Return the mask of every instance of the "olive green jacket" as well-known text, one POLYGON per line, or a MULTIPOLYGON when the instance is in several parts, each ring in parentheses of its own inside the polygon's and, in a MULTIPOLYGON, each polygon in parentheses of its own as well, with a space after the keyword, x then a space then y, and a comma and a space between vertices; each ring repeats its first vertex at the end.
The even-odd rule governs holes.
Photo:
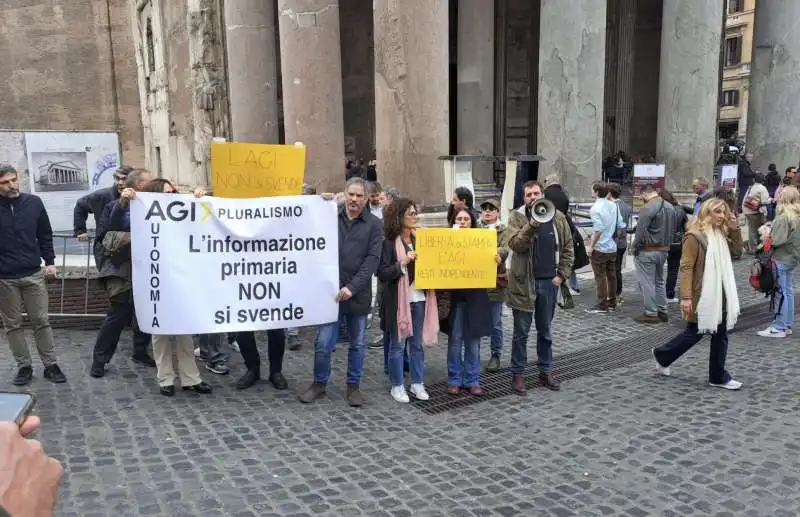
MULTIPOLYGON (((533 239, 540 224, 528 220, 525 214, 525 207, 523 206, 511 212, 508 226, 504 232, 504 239, 503 246, 511 250, 511 260, 508 275, 508 285, 506 291, 506 303, 510 308, 526 312, 534 312, 535 290, 531 255, 533 239)), ((574 250, 572 233, 566 217, 560 212, 556 210, 554 220, 558 250, 556 259, 558 275, 565 281, 571 276, 574 259, 574 250)))
MULTIPOLYGON (((504 247, 504 236, 507 229, 507 226, 499 222, 494 228, 497 232, 497 242, 498 252, 501 259, 501 263, 498 267, 498 274, 508 274, 505 270, 505 263, 509 253, 508 248, 504 247)), ((505 300, 506 288, 496 289, 489 289, 488 294, 490 302, 501 302, 505 300)), ((481 222, 480 225, 481 228, 490 228, 481 222)))

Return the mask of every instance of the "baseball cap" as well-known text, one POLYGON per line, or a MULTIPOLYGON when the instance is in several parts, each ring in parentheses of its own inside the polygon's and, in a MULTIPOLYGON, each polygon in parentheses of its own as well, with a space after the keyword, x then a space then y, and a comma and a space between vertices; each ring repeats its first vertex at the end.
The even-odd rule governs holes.
POLYGON ((490 198, 483 202, 480 206, 482 209, 486 209, 490 207, 495 209, 499 211, 500 209, 500 201, 494 198, 490 198))

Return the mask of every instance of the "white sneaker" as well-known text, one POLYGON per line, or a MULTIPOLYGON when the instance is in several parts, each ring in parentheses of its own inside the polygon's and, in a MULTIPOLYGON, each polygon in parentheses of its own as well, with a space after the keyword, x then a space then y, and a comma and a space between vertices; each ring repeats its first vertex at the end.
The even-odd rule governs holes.
POLYGON ((575 290, 571 288, 569 290, 571 295, 574 296, 578 296, 582 293, 581 292, 580 290, 575 290))
POLYGON ((742 388, 742 383, 731 378, 728 382, 724 383, 709 383, 709 385, 713 387, 717 387, 729 390, 738 390, 742 388))
POLYGON ((411 384, 410 389, 410 393, 418 400, 423 401, 427 401, 430 397, 423 384, 418 383, 416 384, 411 384))
POLYGON ((401 403, 409 403, 410 400, 404 386, 395 386, 391 388, 390 393, 394 400, 401 403))
POLYGON ((787 336, 791 336, 792 334, 793 333, 791 328, 788 328, 784 331, 787 336))
POLYGON ((234 342, 230 343, 230 348, 234 351, 238 353, 240 353, 240 349, 239 345, 237 341, 232 341, 234 342))
POLYGON ((762 337, 784 338, 788 335, 784 330, 779 330, 772 326, 771 326, 764 330, 756 332, 758 333, 756 334, 762 337))
POLYGON ((201 353, 200 348, 198 347, 196 348, 194 348, 194 356, 196 357, 200 357, 201 353))
POLYGON ((653 360, 656 367, 656 369, 659 374, 663 376, 669 376, 671 375, 669 367, 664 367, 660 364, 656 358, 655 353, 655 349, 652 349, 653 360))
POLYGON ((680 301, 676 298, 672 298, 667 300, 667 303, 677 303, 680 301))

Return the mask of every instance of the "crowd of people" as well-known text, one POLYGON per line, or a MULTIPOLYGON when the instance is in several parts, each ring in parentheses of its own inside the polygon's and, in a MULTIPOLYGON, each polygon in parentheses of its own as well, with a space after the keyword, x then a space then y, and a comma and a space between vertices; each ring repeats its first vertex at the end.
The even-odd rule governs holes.
MULTIPOLYGON (((379 320, 390 397, 401 403, 430 398, 425 386, 425 347, 436 343, 442 331, 447 337, 447 393, 482 396, 480 356, 481 339, 489 338, 491 350, 487 371, 499 370, 504 346, 502 318, 504 305, 511 310, 513 322, 509 381, 517 394, 526 395, 527 343, 534 323, 539 381, 550 390, 562 389, 553 372, 553 335, 551 329, 557 306, 569 307, 563 300, 578 293, 574 269, 590 263, 597 283, 597 300, 587 311, 596 315, 614 312, 622 302, 622 262, 631 253, 644 302, 638 323, 667 323, 666 303, 679 302, 686 329, 652 352, 659 374, 670 375, 670 366, 705 335, 711 335, 708 382, 712 386, 736 391, 743 386, 725 370, 729 332, 736 323, 740 308, 732 261, 742 256, 743 241, 737 213, 741 209, 750 228, 749 252, 769 253, 777 271, 778 297, 773 324, 758 334, 782 339, 792 333, 794 306, 792 274, 800 258, 800 196, 791 167, 772 193, 762 194, 758 173, 739 207, 730 189, 709 190, 709 182, 699 177, 692 186, 698 198, 692 207, 681 206, 669 191, 646 186, 640 194, 643 205, 634 228, 632 207, 621 199, 619 183, 593 184, 592 230, 586 246, 569 214, 569 198, 555 176, 523 184, 523 204, 510 212, 504 224, 498 199, 489 199, 475 207, 472 192, 462 187, 455 190, 446 221, 453 230, 484 228, 496 230, 497 248, 492 267, 498 271, 494 287, 486 289, 423 290, 415 287, 419 204, 394 190, 385 192, 376 181, 367 182, 359 175, 350 176, 341 194, 322 194, 327 200, 338 200, 339 276, 339 318, 316 329, 312 383, 298 395, 301 402, 310 403, 325 395, 331 379, 331 357, 344 325, 348 342, 346 385, 348 404, 357 408, 367 401, 360 388, 366 351, 365 333, 371 313, 379 320), (556 210, 546 222, 532 214, 540 199, 549 199, 556 210), (378 280, 377 300, 373 303, 372 277, 378 280)), ((220 347, 226 336, 221 334, 198 336, 199 352, 195 353, 192 336, 146 335, 136 325, 131 286, 130 203, 138 192, 178 192, 174 184, 143 169, 124 167, 116 171, 114 187, 93 191, 75 206, 75 234, 87 241, 86 218, 94 214, 97 231, 92 250, 109 299, 109 309, 96 338, 90 376, 103 377, 125 326, 133 330, 133 361, 154 369, 161 395, 174 396, 178 380, 181 388, 201 394, 212 392, 211 386, 202 380, 195 356, 214 374, 229 373, 220 347)), ((22 330, 23 311, 29 315, 45 378, 57 384, 67 380, 59 367, 49 323, 45 276, 56 274, 52 231, 46 210, 39 197, 21 192, 16 169, 0 166, 0 315, 18 369, 12 384, 26 386, 33 378, 32 360, 22 330)), ((23 439, 40 424, 31 417, 20 428, 0 422, 0 449, 14 468, 13 482, 25 485, 34 477, 56 487, 62 473, 59 464, 42 453, 38 442, 23 439)), ((254 332, 240 332, 226 337, 244 357, 246 372, 235 385, 246 390, 261 379, 261 360, 254 332)), ((267 331, 270 382, 280 391, 289 388, 281 369, 290 328, 267 331)), ((11 498, 2 503, 13 514, 21 503, 11 498)), ((207 193, 199 188, 193 195, 203 197, 207 193)), ((42 496, 41 505, 55 503, 42 496)), ((316 195, 308 186, 303 194, 316 195)))

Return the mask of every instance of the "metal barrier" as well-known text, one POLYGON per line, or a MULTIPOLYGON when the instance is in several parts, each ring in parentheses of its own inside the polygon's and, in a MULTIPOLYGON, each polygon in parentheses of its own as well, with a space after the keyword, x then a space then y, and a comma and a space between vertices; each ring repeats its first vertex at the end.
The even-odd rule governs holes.
POLYGON ((107 297, 101 282, 96 278, 95 269, 92 258, 93 254, 94 237, 91 233, 88 241, 80 241, 71 234, 61 233, 53 233, 54 249, 56 253, 56 266, 59 270, 56 278, 47 278, 46 282, 49 298, 48 316, 73 320, 77 319, 82 320, 89 319, 98 320, 104 318, 108 305, 107 297))

